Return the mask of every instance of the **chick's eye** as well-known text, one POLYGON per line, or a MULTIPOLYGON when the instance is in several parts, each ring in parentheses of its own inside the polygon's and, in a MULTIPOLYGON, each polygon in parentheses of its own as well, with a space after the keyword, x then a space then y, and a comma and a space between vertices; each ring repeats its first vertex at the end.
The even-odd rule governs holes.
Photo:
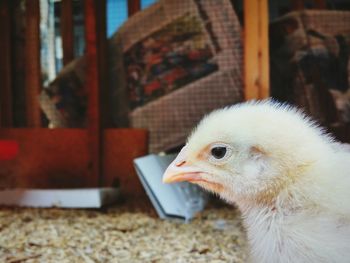
POLYGON ((219 160, 225 157, 225 156, 227 152, 227 147, 221 146, 216 146, 218 147, 213 147, 211 150, 211 154, 214 158, 219 160))

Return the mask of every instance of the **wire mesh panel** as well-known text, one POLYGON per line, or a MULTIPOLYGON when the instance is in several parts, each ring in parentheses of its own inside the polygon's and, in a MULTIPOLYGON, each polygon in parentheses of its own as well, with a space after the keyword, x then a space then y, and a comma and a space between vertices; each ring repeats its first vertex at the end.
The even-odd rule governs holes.
POLYGON ((116 126, 123 125, 129 121, 132 127, 145 128, 150 131, 150 152, 165 151, 183 144, 189 132, 203 115, 216 108, 232 104, 242 99, 242 50, 240 25, 230 1, 203 1, 199 0, 185 1, 164 0, 157 3, 129 19, 112 39, 110 45, 110 70, 112 98, 116 104, 114 118, 116 126))
POLYGON ((349 75, 350 67, 349 63, 350 41, 350 12, 342 11, 319 11, 313 10, 291 13, 275 21, 270 27, 272 95, 278 99, 296 104, 302 107, 321 122, 329 127, 344 127, 350 125, 350 87, 349 75))

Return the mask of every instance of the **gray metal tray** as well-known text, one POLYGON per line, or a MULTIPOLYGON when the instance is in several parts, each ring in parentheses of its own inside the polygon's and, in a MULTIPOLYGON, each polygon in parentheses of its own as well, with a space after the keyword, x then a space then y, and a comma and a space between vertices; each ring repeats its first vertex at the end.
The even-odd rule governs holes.
POLYGON ((134 165, 141 182, 160 218, 165 219, 173 219, 175 218, 187 221, 193 218, 195 214, 203 209, 207 201, 207 194, 197 186, 189 183, 184 182, 172 184, 166 184, 162 183, 162 177, 164 172, 168 166, 177 155, 167 155, 161 156, 152 154, 134 160, 134 165))

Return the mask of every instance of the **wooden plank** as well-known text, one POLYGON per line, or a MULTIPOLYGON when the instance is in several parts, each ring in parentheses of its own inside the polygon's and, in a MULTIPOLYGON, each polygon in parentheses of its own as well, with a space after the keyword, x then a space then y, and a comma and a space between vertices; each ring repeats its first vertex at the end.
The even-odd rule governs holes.
POLYGON ((12 89, 11 70, 12 66, 11 59, 11 46, 12 48, 11 39, 11 0, 2 0, 0 3, 0 34, 1 38, 0 45, 0 57, 2 58, 0 62, 0 79, 1 83, 0 90, 0 127, 11 127, 13 123, 12 94, 12 89))
MULTIPOLYGON (((0 161, 0 188, 69 188, 98 187, 97 183, 92 185, 88 176, 90 172, 90 151, 88 143, 90 139, 87 130, 83 129, 63 129, 26 128, 22 129, 0 129, 0 139, 15 140, 19 145, 19 151, 16 159, 5 161, 0 161)), ((133 159, 147 154, 147 132, 144 130, 132 129, 108 129, 104 131, 104 157, 103 162, 105 173, 105 180, 103 186, 113 186, 119 181, 123 194, 130 196, 138 196, 144 193, 133 167, 133 159)))
POLYGON ((246 100, 255 99, 262 99, 269 96, 269 64, 268 41, 268 4, 267 0, 245 0, 244 3, 244 68, 245 98, 246 100))
POLYGON ((73 12, 73 0, 62 0, 61 3, 61 34, 62 38, 63 56, 63 65, 66 65, 74 59, 74 33, 73 12))
POLYGON ((135 197, 145 195, 145 193, 136 173, 133 166, 133 159, 147 154, 148 147, 146 130, 130 129, 106 129, 104 132, 104 161, 103 159, 104 167, 104 182, 103 186, 107 186, 120 185, 122 194, 135 197))
POLYGON ((38 96, 40 92, 41 88, 41 78, 40 55, 40 31, 39 27, 40 23, 40 15, 39 0, 33 0, 29 1, 25 1, 26 7, 26 15, 25 50, 25 86, 27 127, 41 127, 41 116, 40 109, 38 101, 38 96))
POLYGON ((130 17, 134 15, 136 13, 141 10, 141 4, 140 0, 128 0, 128 16, 130 17))
POLYGON ((102 151, 101 134, 100 102, 99 77, 98 62, 99 64, 97 45, 98 34, 97 30, 96 9, 96 1, 92 0, 84 0, 85 18, 85 28, 86 50, 87 63, 86 82, 88 93, 88 108, 87 112, 88 118, 88 138, 91 168, 88 177, 88 179, 91 185, 99 185, 102 179, 101 174, 102 167, 101 166, 102 151))
POLYGON ((15 159, 8 161, 0 161, 0 188, 54 188, 77 187, 84 187, 89 186, 86 175, 87 173, 89 162, 87 138, 87 132, 83 130, 73 129, 54 129, 32 128, 24 128, 20 129, 0 129, 0 138, 10 140, 16 140, 19 144, 19 152, 15 159))

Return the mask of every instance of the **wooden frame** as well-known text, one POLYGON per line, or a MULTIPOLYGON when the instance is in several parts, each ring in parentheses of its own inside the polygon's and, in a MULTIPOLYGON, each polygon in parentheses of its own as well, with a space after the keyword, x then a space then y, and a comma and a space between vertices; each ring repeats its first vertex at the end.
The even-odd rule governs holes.
POLYGON ((244 3, 244 88, 245 100, 258 99, 263 99, 269 97, 269 58, 268 35, 268 0, 245 0, 244 3))
POLYGON ((1 82, 0 97, 0 127, 8 127, 12 125, 13 114, 12 113, 12 89, 11 91, 12 84, 11 75, 12 77, 11 48, 11 6, 9 1, 0 1, 0 36, 2 36, 2 40, 0 42, 0 56, 3 61, 0 65, 0 78, 1 82))

